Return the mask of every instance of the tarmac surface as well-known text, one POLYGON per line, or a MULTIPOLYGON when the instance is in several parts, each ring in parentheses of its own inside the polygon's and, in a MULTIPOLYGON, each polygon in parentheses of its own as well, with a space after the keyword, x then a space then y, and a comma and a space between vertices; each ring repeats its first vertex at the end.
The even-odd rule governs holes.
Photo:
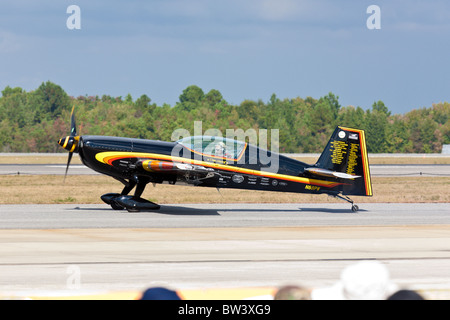
POLYGON ((136 298, 138 293, 151 286, 164 286, 183 291, 186 298, 238 298, 265 296, 281 285, 298 284, 314 288, 330 286, 336 282, 345 266, 361 260, 377 260, 385 263, 390 272, 392 281, 399 286, 415 289, 432 299, 450 299, 450 210, 448 203, 436 204, 361 204, 359 213, 353 213, 348 203, 320 204, 211 204, 163 205, 160 211, 135 213, 115 211, 104 205, 0 205, 0 296, 44 298, 67 297, 104 297, 114 294, 115 298, 136 298))

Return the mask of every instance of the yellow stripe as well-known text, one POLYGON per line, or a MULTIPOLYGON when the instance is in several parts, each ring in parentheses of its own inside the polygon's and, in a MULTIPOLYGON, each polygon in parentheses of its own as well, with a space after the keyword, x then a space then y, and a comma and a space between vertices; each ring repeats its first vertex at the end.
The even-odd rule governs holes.
POLYGON ((79 137, 80 136, 75 136, 74 139, 71 150, 69 151, 72 152, 73 152, 77 146, 78 145, 79 137))
POLYGON ((69 140, 69 136, 67 136, 65 140, 65 142, 63 146, 64 150, 65 149, 67 145, 69 140))
POLYGON ((115 158, 127 157, 132 158, 142 158, 164 160, 175 162, 187 163, 222 170, 240 173, 273 178, 306 184, 318 185, 331 188, 343 184, 337 182, 313 179, 306 178, 287 175, 268 172, 248 169, 238 167, 219 164, 183 158, 151 153, 141 153, 119 152, 103 152, 96 154, 96 160, 102 163, 111 165, 107 162, 115 158))
POLYGON ((371 180, 367 151, 366 146, 365 133, 361 129, 361 147, 364 164, 364 169, 366 188, 366 195, 371 196, 373 195, 372 191, 371 180))

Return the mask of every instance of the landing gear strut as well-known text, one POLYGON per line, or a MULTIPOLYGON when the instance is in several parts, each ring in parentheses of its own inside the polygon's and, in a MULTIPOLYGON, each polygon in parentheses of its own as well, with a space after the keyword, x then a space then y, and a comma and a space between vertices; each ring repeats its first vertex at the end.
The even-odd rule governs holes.
POLYGON ((348 202, 352 204, 351 210, 354 212, 356 212, 360 209, 359 208, 358 206, 354 204, 353 200, 352 200, 347 196, 342 195, 338 194, 333 194, 335 195, 331 195, 333 196, 340 199, 348 202))
POLYGON ((128 212, 135 212, 155 210, 159 209, 161 207, 157 204, 152 202, 145 199, 141 198, 141 196, 149 180, 135 176, 127 181, 124 179, 117 179, 125 185, 124 189, 122 190, 121 194, 115 193, 110 193, 102 195, 101 198, 105 203, 109 205, 115 210, 120 210, 127 209, 128 212), (133 196, 128 195, 135 186, 137 187, 133 196))

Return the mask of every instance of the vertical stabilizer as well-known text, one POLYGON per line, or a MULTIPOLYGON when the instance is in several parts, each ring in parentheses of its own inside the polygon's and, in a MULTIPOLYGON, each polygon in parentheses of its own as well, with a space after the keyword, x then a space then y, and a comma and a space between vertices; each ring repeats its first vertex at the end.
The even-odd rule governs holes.
POLYGON ((372 196, 372 189, 366 145, 365 134, 363 130, 349 128, 338 126, 332 135, 326 147, 315 165, 315 167, 339 173, 345 174, 345 176, 355 176, 355 179, 347 179, 347 184, 343 186, 342 194, 347 195, 355 195, 372 196))

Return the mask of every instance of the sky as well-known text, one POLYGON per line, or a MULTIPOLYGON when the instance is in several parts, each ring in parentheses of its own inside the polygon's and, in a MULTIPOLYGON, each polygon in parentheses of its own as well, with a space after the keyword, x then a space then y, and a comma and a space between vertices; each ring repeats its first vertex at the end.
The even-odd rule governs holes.
POLYGON ((131 96, 136 99, 145 94, 159 105, 176 103, 183 90, 190 85, 198 85, 205 93, 216 88, 230 104, 238 104, 247 99, 268 101, 274 92, 280 99, 302 97, 319 98, 331 92, 338 96, 341 106, 358 106, 368 110, 375 101, 382 100, 392 113, 405 113, 411 110, 450 100, 450 1, 444 0, 340 0, 131 0, 127 1, 47 0, 0 1, 0 91, 7 86, 20 87, 28 91, 36 89, 42 82, 51 81, 59 85, 71 96, 92 95, 131 96), (73 24, 74 12, 67 10, 70 5, 77 5, 80 10, 77 19, 81 29, 68 28, 67 21, 73 24), (380 15, 368 9, 372 5, 378 6, 380 15), (379 29, 367 28, 372 24, 379 21, 379 29))

